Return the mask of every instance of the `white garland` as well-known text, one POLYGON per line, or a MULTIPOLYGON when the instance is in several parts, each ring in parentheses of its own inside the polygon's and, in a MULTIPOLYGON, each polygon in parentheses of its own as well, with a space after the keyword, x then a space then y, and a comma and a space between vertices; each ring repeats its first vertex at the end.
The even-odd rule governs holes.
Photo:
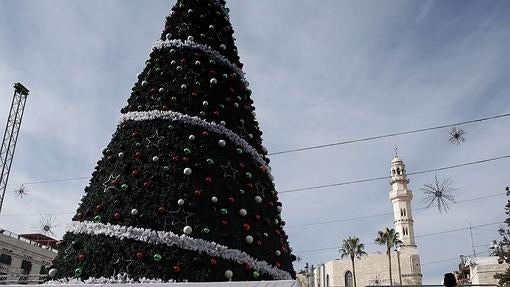
MULTIPOLYGON (((167 283, 160 279, 151 279, 144 277, 137 280, 130 278, 128 274, 124 273, 120 273, 116 275, 108 278, 106 277, 98 277, 100 278, 89 277, 88 279, 82 280, 78 278, 64 278, 55 280, 51 280, 44 283, 45 285, 78 284, 128 284, 151 283, 167 283)), ((168 282, 176 282, 174 279, 168 282)))
POLYGON ((173 39, 171 40, 160 40, 156 41, 153 45, 153 49, 160 49, 166 47, 177 47, 175 48, 187 47, 191 48, 198 49, 205 53, 210 57, 215 59, 215 60, 224 64, 230 67, 241 79, 247 86, 248 82, 245 78, 244 72, 238 67, 230 62, 227 58, 222 55, 217 51, 206 45, 187 40, 183 41, 179 39, 173 39))
MULTIPOLYGON (((184 123, 202 127, 207 129, 210 131, 226 136, 230 141, 239 146, 246 152, 249 153, 258 164, 267 167, 265 162, 260 154, 245 140, 229 129, 220 124, 212 123, 206 121, 196 116, 191 116, 173 111, 151 110, 153 111, 139 112, 130 112, 121 115, 120 123, 130 120, 141 121, 160 119, 165 119, 184 123)), ((268 170, 268 176, 269 174, 269 167, 268 170)))
POLYGON ((232 261, 242 264, 248 264, 256 270, 267 274, 278 280, 292 279, 291 275, 287 272, 279 269, 270 265, 266 262, 257 260, 241 250, 235 249, 229 249, 228 247, 212 242, 201 239, 196 239, 183 234, 180 236, 172 232, 159 231, 129 226, 129 227, 117 225, 90 222, 86 221, 80 222, 75 221, 68 227, 68 231, 75 234, 102 235, 119 239, 119 240, 130 239, 156 245, 161 244, 169 246, 175 246, 185 250, 196 251, 199 253, 204 253, 210 256, 232 261))

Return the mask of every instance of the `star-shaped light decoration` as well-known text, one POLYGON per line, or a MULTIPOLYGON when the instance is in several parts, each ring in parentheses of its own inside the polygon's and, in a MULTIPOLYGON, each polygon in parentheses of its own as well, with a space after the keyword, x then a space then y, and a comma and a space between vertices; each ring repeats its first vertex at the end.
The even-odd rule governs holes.
POLYGON ((450 134, 449 142, 458 146, 467 140, 463 136, 467 133, 462 129, 458 129, 455 127, 453 127, 450 132, 449 134, 450 134))
POLYGON ((194 213, 190 213, 185 211, 182 207, 180 207, 175 211, 170 211, 169 213, 172 218, 172 225, 174 226, 178 224, 181 224, 185 226, 188 225, 188 220, 190 217, 195 215, 194 213))
POLYGON ((239 171, 233 168, 230 161, 226 164, 228 165, 222 165, 220 166, 224 172, 224 177, 227 178, 231 178, 234 180, 236 179, 236 175, 239 171))
POLYGON ((156 147, 159 151, 160 147, 160 142, 166 137, 162 136, 159 136, 159 132, 157 129, 155 133, 153 136, 145 138, 147 142, 147 148, 151 147, 152 146, 156 147))
POLYGON ((55 215, 51 214, 45 214, 40 216, 40 220, 39 225, 36 230, 46 235, 51 235, 55 236, 55 234, 53 231, 57 226, 56 222, 55 224, 56 219, 55 215))
POLYGON ((448 203, 455 203, 455 199, 452 193, 457 189, 452 187, 452 181, 450 178, 444 179, 440 182, 438 179, 436 174, 434 183, 425 184, 422 189, 426 195, 423 201, 425 202, 427 208, 434 206, 437 207, 440 212, 448 212, 448 203))
POLYGON ((26 187, 23 185, 21 185, 15 188, 14 192, 18 197, 23 198, 23 197, 28 195, 28 191, 26 187))
POLYGON ((121 175, 114 176, 111 174, 107 180, 108 181, 103 182, 103 184, 102 184, 104 188, 103 191, 105 193, 109 191, 110 190, 114 190, 115 188, 114 184, 118 179, 120 176, 121 175))
POLYGON ((258 181, 255 185, 255 191, 256 189, 255 193, 263 198, 265 197, 265 192, 266 188, 259 182, 258 181))

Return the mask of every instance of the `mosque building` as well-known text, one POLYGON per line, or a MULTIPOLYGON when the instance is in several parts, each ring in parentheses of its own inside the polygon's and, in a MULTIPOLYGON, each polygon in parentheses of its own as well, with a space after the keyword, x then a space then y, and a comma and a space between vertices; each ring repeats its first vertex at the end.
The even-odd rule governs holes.
MULTIPOLYGON (((399 233, 402 244, 398 249, 391 251, 392 279, 394 285, 422 285, 422 277, 420 259, 415 239, 414 224, 411 202, 413 197, 413 193, 408 187, 409 181, 403 161, 396 155, 391 162, 391 178, 390 183, 392 188, 388 195, 392 203, 394 216, 394 230, 399 233)), ((311 275, 310 286, 319 287, 341 286, 348 287, 354 287, 352 264, 350 258, 333 260, 316 266, 311 275)), ((388 262, 388 255, 384 252, 369 255, 355 260, 356 286, 381 285, 390 285, 388 262)))

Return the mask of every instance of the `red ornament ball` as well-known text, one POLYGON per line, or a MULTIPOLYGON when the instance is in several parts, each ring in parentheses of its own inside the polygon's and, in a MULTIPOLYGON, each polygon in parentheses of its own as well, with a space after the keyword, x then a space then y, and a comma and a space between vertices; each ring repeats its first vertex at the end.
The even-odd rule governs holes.
POLYGON ((180 266, 177 265, 172 268, 173 272, 178 273, 180 273, 182 270, 180 266))
POLYGON ((218 262, 215 258, 211 258, 210 260, 210 264, 213 266, 215 266, 219 263, 218 262))
POLYGON ((207 183, 211 183, 212 181, 212 177, 209 176, 205 178, 205 182, 207 183))
POLYGON ((113 218, 116 220, 120 220, 121 218, 121 214, 117 212, 113 215, 113 218))
POLYGON ((104 208, 105 207, 101 204, 99 204, 95 207, 96 211, 102 211, 104 208))
POLYGON ((229 203, 234 204, 236 200, 235 199, 234 197, 229 197, 228 199, 229 203))
POLYGON ((221 224, 225 226, 228 225, 228 221, 224 219, 222 221, 221 219, 221 224))
POLYGON ((140 251, 136 253, 136 258, 139 259, 143 259, 144 255, 144 252, 142 251, 140 251))
POLYGON ((80 262, 84 262, 86 258, 85 254, 79 254, 78 259, 80 262))
POLYGON ((162 214, 166 213, 166 209, 163 207, 159 207, 158 209, 158 213, 161 214, 162 214))
POLYGON ((251 225, 247 223, 245 223, 243 224, 243 228, 245 231, 249 231, 251 229, 251 225))
POLYGON ((210 135, 209 134, 208 131, 203 131, 202 134, 202 136, 206 137, 210 135))
POLYGON ((194 192, 194 196, 199 197, 202 195, 202 190, 200 189, 196 189, 194 192))

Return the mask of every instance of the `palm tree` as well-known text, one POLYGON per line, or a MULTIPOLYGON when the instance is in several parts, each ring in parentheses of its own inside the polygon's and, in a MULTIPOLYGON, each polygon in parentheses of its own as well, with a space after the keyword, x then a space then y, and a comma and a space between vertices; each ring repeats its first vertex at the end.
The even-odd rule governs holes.
POLYGON ((378 231, 378 236, 375 240, 375 244, 376 243, 380 245, 385 245, 387 250, 386 251, 388 256, 389 268, 390 285, 393 285, 392 277, 391 260, 391 251, 392 247, 393 247, 403 243, 402 242, 399 238, 399 233, 397 232, 392 228, 391 229, 387 227, 382 231, 378 231))
POLYGON ((354 237, 349 236, 348 238, 343 240, 342 244, 342 248, 339 251, 341 255, 341 258, 348 257, 350 257, 352 264, 354 287, 356 287, 356 277, 354 261, 355 257, 359 259, 364 255, 368 255, 367 254, 364 250, 364 244, 360 243, 360 242, 359 238, 354 236, 354 237))

